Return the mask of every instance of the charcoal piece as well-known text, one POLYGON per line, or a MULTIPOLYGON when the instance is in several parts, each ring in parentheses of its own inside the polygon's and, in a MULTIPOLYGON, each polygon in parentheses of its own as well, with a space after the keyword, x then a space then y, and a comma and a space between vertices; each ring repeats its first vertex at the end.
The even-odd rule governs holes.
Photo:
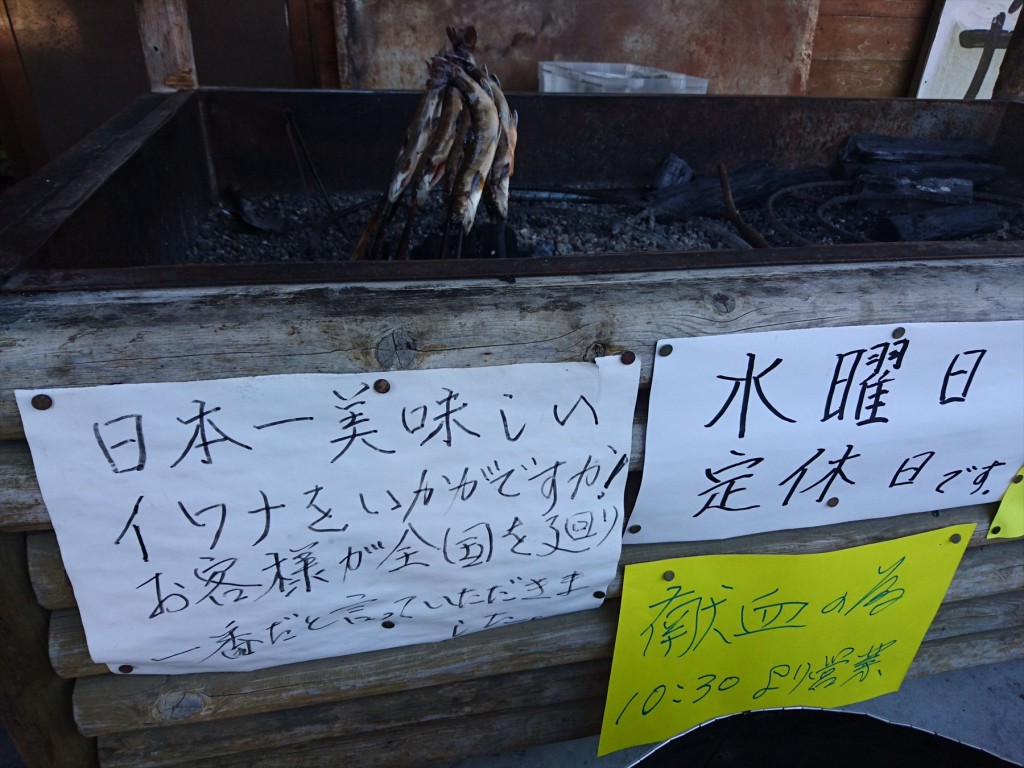
POLYGON ((960 178, 970 180, 976 184, 986 183, 1005 176, 1007 172, 1006 168, 1000 165, 986 162, 962 160, 937 160, 909 163, 863 162, 843 162, 840 169, 843 179, 855 179, 863 175, 886 176, 896 176, 917 179, 930 177, 945 178, 960 178))
POLYGON ((850 160, 874 162, 905 162, 955 160, 990 161, 994 153, 990 144, 975 139, 925 139, 854 133, 841 154, 841 159, 845 161, 850 160))
POLYGON ((965 205, 973 202, 974 183, 968 179, 927 177, 920 179, 912 179, 905 177, 864 175, 859 178, 856 192, 877 195, 883 195, 907 199, 919 199, 953 205, 965 205))
POLYGON ((881 219, 872 235, 874 239, 887 242, 904 241, 953 240, 996 231, 1005 225, 997 205, 983 202, 970 205, 942 207, 913 213, 893 215, 881 219))
POLYGON ((671 152, 666 158, 656 176, 653 185, 655 189, 663 189, 667 187, 689 183, 694 178, 694 171, 685 160, 671 152))
MULTIPOLYGON (((736 207, 743 208, 762 203, 774 192, 790 186, 827 180, 831 177, 826 169, 814 166, 783 169, 762 162, 742 168, 729 174, 729 182, 736 207)), ((674 186, 652 193, 648 203, 648 210, 654 212, 659 221, 670 221, 693 216, 722 216, 725 211, 720 181, 716 174, 696 178, 688 184, 674 186)))

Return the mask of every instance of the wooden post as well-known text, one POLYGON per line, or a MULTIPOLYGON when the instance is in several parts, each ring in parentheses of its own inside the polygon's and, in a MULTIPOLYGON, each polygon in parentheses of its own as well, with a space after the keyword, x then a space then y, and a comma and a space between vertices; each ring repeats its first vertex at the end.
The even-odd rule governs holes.
POLYGON ((135 0, 135 4, 139 29, 151 90, 158 92, 169 92, 181 89, 195 88, 197 84, 191 34, 188 19, 186 0, 135 0))
POLYGON ((29 583, 24 534, 0 534, 0 670, 0 718, 29 768, 60 765, 89 767, 97 764, 96 741, 80 735, 72 718, 71 681, 60 679, 51 668, 48 656, 48 614, 38 604, 29 583))
POLYGON ((1006 50, 993 91, 993 99, 1024 101, 1024 22, 1018 19, 1006 50))

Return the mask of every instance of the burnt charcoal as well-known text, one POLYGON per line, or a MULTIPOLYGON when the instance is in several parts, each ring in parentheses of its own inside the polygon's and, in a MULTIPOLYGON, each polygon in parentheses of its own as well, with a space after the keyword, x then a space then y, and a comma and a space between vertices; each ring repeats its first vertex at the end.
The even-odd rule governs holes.
POLYGON ((965 205, 973 202, 974 183, 968 179, 930 177, 921 179, 912 179, 905 177, 864 175, 859 178, 856 191, 863 194, 884 195, 894 197, 919 199, 953 205, 965 205))
MULTIPOLYGON (((784 188, 797 185, 828 180, 831 176, 825 168, 810 166, 794 168, 778 168, 768 163, 758 163, 747 166, 729 174, 729 182, 736 207, 741 208, 762 203, 772 194, 784 188)), ((696 178, 688 184, 679 185, 654 192, 648 204, 648 209, 656 215, 659 221, 670 221, 692 216, 722 216, 725 212, 720 180, 716 174, 696 178)))
POLYGON ((990 161, 993 155, 992 147, 987 143, 974 139, 926 139, 855 133, 851 136, 841 154, 842 161, 909 163, 927 161, 967 160, 981 162, 990 161))
POLYGON ((935 160, 931 161, 890 163, 882 162, 843 162, 840 167, 842 177, 846 179, 856 179, 863 175, 904 177, 913 179, 934 178, 957 178, 966 179, 978 184, 990 182, 1006 175, 1006 168, 997 164, 979 161, 959 160, 935 160))
POLYGON ((997 204, 984 202, 970 205, 942 207, 918 212, 888 216, 881 219, 872 235, 874 239, 887 242, 904 241, 953 240, 997 231, 1005 226, 997 204))
POLYGON ((671 152, 664 161, 655 178, 653 185, 655 189, 662 189, 673 186, 689 183, 694 178, 694 171, 685 160, 671 152))

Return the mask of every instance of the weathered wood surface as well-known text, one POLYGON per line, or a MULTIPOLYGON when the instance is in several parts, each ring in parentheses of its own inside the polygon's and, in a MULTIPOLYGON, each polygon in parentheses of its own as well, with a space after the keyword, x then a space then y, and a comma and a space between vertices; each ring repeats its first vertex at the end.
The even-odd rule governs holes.
MULTIPOLYGON (((136 677, 99 674, 105 670, 88 660, 82 629, 76 611, 55 612, 52 628, 53 661, 63 675, 82 675, 75 692, 76 719, 84 733, 90 735, 254 715, 276 710, 320 704, 456 682, 480 676, 523 671, 550 665, 554 659, 563 664, 609 658, 613 647, 618 605, 612 600, 600 609, 573 614, 571 632, 566 629, 566 617, 556 617, 435 644, 407 647, 399 657, 386 651, 228 675, 197 674, 159 677, 136 677)), ((979 577, 966 567, 968 586, 960 585, 942 605, 925 640, 931 642, 954 636, 1024 626, 1024 591, 1016 589, 1013 574, 1021 547, 1001 547, 1009 556, 999 564, 991 563, 992 554, 979 548, 979 572, 1009 571, 1009 579, 979 577)))
POLYGON ((907 95, 932 6, 932 0, 821 0, 815 36, 807 94, 819 96, 851 96, 881 98, 907 95))
POLYGON ((932 0, 823 0, 820 10, 807 92, 811 95, 881 98, 906 95, 912 79, 922 40, 933 5, 932 0), (860 55, 863 47, 872 52, 868 57, 860 55))
POLYGON ((100 751, 105 767, 177 764, 178 762, 294 745, 321 739, 346 737, 495 712, 532 707, 541 707, 582 699, 596 699, 605 695, 610 667, 609 659, 543 668, 354 700, 268 713, 252 717, 114 734, 101 738, 100 751))
MULTIPOLYGON (((977 526, 948 598, 955 599, 957 585, 965 585, 964 597, 973 594, 973 580, 994 580, 1002 585, 1002 591, 1024 587, 1024 543, 1002 539, 986 540, 987 531, 995 512, 995 504, 967 507, 824 526, 751 535, 716 541, 683 542, 624 546, 617 574, 606 592, 610 598, 619 597, 624 564, 708 554, 795 554, 828 551, 884 541, 951 525, 972 523, 977 526)), ((74 608, 76 601, 62 562, 56 537, 52 532, 33 534, 27 537, 28 565, 33 587, 40 605, 50 610, 74 608)))
POLYGON ((0 718, 29 768, 60 765, 89 766, 96 764, 96 745, 94 740, 84 738, 76 729, 71 710, 71 683, 56 677, 46 658, 46 612, 34 603, 27 575, 24 535, 0 534, 0 718))
POLYGON ((341 764, 355 768, 412 768, 474 756, 503 753, 527 746, 578 738, 598 733, 604 701, 603 697, 565 702, 552 706, 520 709, 368 734, 353 738, 297 745, 267 753, 231 755, 187 763, 198 768, 278 768, 282 766, 332 766, 341 764))
MULTIPOLYGON (((599 731, 609 660, 599 660, 355 700, 233 719, 106 735, 99 738, 101 759, 105 766, 171 765, 184 763, 206 765, 205 760, 222 759, 233 765, 268 764, 315 765, 333 764, 344 755, 346 765, 360 766, 365 744, 381 744, 401 733, 401 744, 444 743, 443 755, 427 752, 405 758, 391 752, 387 766, 415 766, 431 761, 450 760, 512 748, 480 740, 492 722, 514 717, 523 739, 514 746, 593 735, 599 731), (552 732, 547 721, 552 712, 576 711, 579 730, 564 730, 566 722, 552 732), (533 718, 524 714, 535 709, 533 718)), ((1019 626, 925 642, 907 674, 912 678, 984 663, 994 663, 1020 658, 1019 626)), ((379 765, 370 754, 365 765, 379 765)))
POLYGON ((656 340, 663 338, 814 327, 930 321, 1017 320, 1024 305, 1024 258, 994 257, 950 260, 705 269, 671 272, 528 278, 510 285, 498 279, 416 283, 264 286, 10 295, 0 299, 0 346, 9 349, 0 359, 0 438, 13 439, 23 436, 12 390, 129 382, 176 381, 278 373, 351 372, 584 360, 599 346, 608 354, 632 348, 643 362, 642 379, 649 383, 656 340))
POLYGON ((565 617, 555 617, 511 626, 496 632, 480 633, 441 643, 406 647, 397 652, 390 650, 284 666, 252 672, 159 676, 101 675, 78 679, 75 689, 76 722, 83 733, 91 735, 235 717, 432 686, 550 666, 555 659, 559 665, 610 658, 618 609, 617 601, 611 601, 601 608, 575 614, 572 631, 566 631, 565 617))
POLYGON ((135 0, 139 32, 151 90, 161 92, 196 87, 197 83, 192 41, 186 0, 135 0))
POLYGON ((41 494, 27 443, 20 441, 0 441, 0 532, 8 533, 30 531, 51 528, 49 517, 43 504, 41 494))

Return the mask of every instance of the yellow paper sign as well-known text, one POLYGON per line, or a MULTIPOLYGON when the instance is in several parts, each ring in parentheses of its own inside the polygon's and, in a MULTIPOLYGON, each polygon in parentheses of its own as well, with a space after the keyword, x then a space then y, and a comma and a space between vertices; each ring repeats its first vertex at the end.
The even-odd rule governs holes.
POLYGON ((789 555, 716 555, 674 559, 627 566, 609 689, 598 754, 669 738, 716 717, 750 710, 796 706, 835 707, 868 699, 897 690, 946 591, 975 526, 961 525, 894 540, 823 554, 789 555))
POLYGON ((1024 536, 1024 467, 1021 468, 1012 479, 1010 484, 1000 503, 999 507, 987 534, 987 538, 1015 538, 1024 536))

